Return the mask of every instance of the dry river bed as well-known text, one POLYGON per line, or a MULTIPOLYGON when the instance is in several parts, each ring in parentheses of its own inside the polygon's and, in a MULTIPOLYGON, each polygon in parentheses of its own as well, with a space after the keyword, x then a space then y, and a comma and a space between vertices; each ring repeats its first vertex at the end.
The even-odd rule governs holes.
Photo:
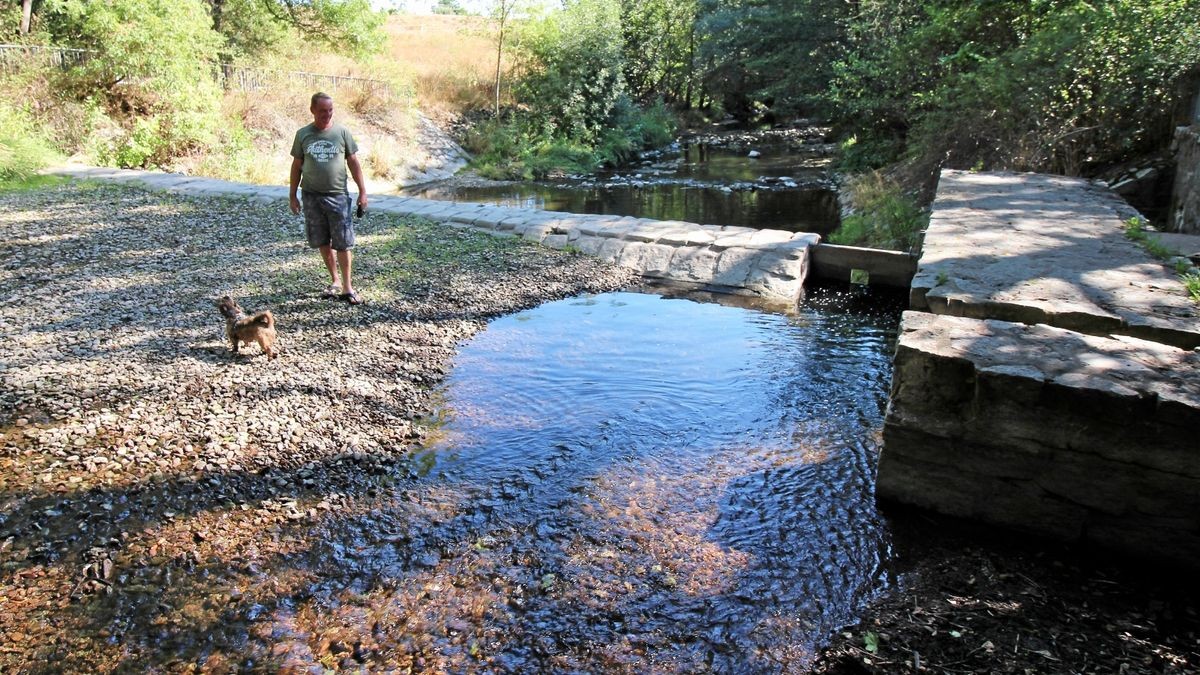
MULTIPOLYGON (((493 317, 575 294, 613 290, 635 282, 628 273, 588 258, 420 222, 372 215, 360 225, 356 285, 368 303, 358 307, 320 296, 324 268, 300 240, 299 221, 282 206, 168 196, 115 186, 75 183, 32 192, 0 194, 0 604, 0 672, 512 672, 493 646, 506 641, 559 673, 596 669, 612 672, 692 672, 708 670, 703 662, 646 660, 679 638, 670 628, 600 645, 579 639, 544 612, 545 628, 519 620, 557 602, 583 606, 592 635, 620 633, 608 610, 612 593, 655 593, 683 570, 638 568, 640 558, 614 558, 584 540, 566 549, 605 574, 587 594, 551 574, 529 576, 541 531, 516 533, 511 540, 474 538, 474 517, 421 459, 435 385, 442 380, 458 345, 493 317), (282 354, 270 362, 253 347, 241 355, 230 354, 213 300, 229 291, 248 309, 271 308, 278 321, 282 354)), ((879 597, 858 623, 836 633, 814 670, 834 674, 915 672, 1106 673, 1196 672, 1200 662, 1194 580, 1140 575, 1119 562, 979 535, 979 528, 893 512, 900 587, 879 597)), ((805 671, 812 655, 766 654, 754 672, 805 671)), ((501 513, 523 486, 498 484, 475 496, 501 513)), ((691 541, 647 538, 644 557, 667 559, 691 541)), ((716 575, 722 561, 696 546, 689 559, 716 575)))

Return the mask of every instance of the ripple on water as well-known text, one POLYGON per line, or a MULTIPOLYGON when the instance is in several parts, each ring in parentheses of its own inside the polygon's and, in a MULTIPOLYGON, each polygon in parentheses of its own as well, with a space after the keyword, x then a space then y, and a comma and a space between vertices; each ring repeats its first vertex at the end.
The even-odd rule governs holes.
POLYGON ((445 434, 427 458, 436 469, 411 487, 390 513, 362 519, 354 546, 327 545, 328 565, 368 579, 352 596, 374 616, 407 617, 375 633, 383 655, 423 642, 427 663, 454 668, 480 662, 508 670, 803 670, 819 646, 883 585, 889 539, 874 506, 872 480, 899 311, 853 311, 843 300, 820 294, 794 317, 649 295, 617 293, 561 301, 498 320, 462 348, 445 388, 445 434), (383 523, 403 536, 368 536, 383 523))

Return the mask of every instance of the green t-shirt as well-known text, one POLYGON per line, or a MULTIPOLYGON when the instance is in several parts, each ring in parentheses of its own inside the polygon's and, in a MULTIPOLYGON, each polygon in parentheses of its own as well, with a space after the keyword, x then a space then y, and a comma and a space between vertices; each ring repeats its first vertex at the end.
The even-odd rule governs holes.
POLYGON ((303 159, 300 188, 307 192, 336 193, 347 194, 347 172, 346 157, 357 153, 358 148, 350 132, 336 123, 324 130, 317 130, 313 124, 308 124, 296 133, 291 152, 292 157, 303 159))

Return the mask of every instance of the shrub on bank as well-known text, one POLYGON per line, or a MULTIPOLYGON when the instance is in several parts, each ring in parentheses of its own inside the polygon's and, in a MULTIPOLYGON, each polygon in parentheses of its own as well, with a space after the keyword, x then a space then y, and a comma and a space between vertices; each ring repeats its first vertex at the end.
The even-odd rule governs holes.
POLYGON ((549 132, 537 124, 536 120, 517 111, 505 120, 489 120, 475 126, 467 135, 464 144, 475 156, 472 166, 481 176, 499 180, 533 180, 564 173, 588 173, 604 166, 617 166, 630 160, 644 149, 661 147, 674 140, 675 121, 665 106, 659 105, 643 110, 626 101, 617 110, 610 125, 591 143, 549 132))
POLYGON ((841 226, 828 237, 830 243, 905 251, 916 251, 920 244, 920 236, 928 222, 928 213, 921 208, 916 198, 904 193, 899 184, 876 171, 857 176, 848 186, 845 193, 853 209, 851 214, 843 218, 841 226))
POLYGON ((1031 170, 1080 175, 1169 144, 1173 129, 1171 118, 1180 90, 1200 62, 1200 32, 1196 0, 1111 0, 1099 3, 1075 2, 926 2, 862 3, 860 15, 850 21, 825 99, 834 122, 859 138, 849 160, 856 166, 878 167, 905 158, 956 168, 1031 170))
POLYGON ((8 103, 0 102, 0 182, 28 181, 41 169, 59 159, 59 155, 44 132, 32 119, 26 111, 17 109, 8 103))

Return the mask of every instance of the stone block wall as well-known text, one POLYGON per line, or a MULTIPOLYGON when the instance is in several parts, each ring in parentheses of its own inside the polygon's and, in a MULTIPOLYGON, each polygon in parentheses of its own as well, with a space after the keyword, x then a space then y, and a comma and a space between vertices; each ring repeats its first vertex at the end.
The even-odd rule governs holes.
POLYGON ((675 221, 659 221, 629 217, 561 213, 490 206, 383 197, 376 199, 381 209, 400 214, 412 214, 498 234, 517 236, 557 249, 569 248, 631 268, 648 278, 695 285, 718 292, 758 296, 769 301, 792 305, 798 300, 809 271, 810 251, 820 240, 820 235, 730 226, 715 226, 675 221))
POLYGON ((1200 369, 1200 354, 1133 338, 1101 338, 1045 326, 906 312, 895 361, 895 372, 876 489, 880 496, 955 515, 1070 541, 1082 541, 1193 566, 1200 558, 1200 380, 1176 375, 1200 369))
MULTIPOLYGON (((711 291, 761 297, 767 304, 789 309, 799 300, 810 265, 810 249, 821 240, 817 234, 600 215, 587 215, 498 206, 380 195, 370 197, 371 211, 423 217, 457 227, 477 229, 499 236, 513 236, 554 248, 578 250, 635 270, 649 278, 694 285, 711 291)), ((60 175, 136 184, 152 189, 183 194, 235 196, 262 202, 287 202, 287 187, 251 185, 177 174, 91 167, 64 167, 54 170, 60 175)))
POLYGON ((1176 155, 1176 173, 1169 215, 1169 230, 1176 232, 1200 235, 1200 123, 1187 127, 1177 128, 1174 143, 1176 155))

